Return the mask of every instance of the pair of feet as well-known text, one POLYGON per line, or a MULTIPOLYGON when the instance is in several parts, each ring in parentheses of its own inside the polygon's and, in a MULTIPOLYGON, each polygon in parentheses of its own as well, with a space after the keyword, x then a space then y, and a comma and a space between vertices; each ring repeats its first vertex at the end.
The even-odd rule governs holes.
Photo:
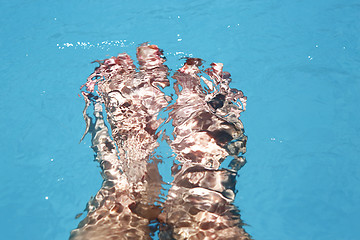
POLYGON ((159 228, 159 239, 249 239, 249 235, 243 230, 239 212, 233 205, 235 181, 236 173, 245 162, 241 156, 245 151, 246 137, 239 117, 241 112, 245 110, 246 98, 241 91, 229 88, 230 74, 222 71, 222 64, 214 63, 204 71, 200 71, 202 59, 190 58, 172 77, 176 80, 174 87, 177 97, 176 102, 168 107, 171 98, 165 95, 161 89, 170 85, 168 78, 169 73, 160 49, 155 45, 143 44, 137 48, 138 69, 126 53, 99 62, 100 66, 89 76, 83 95, 87 103, 84 114, 89 130, 92 134, 92 143, 102 170, 104 184, 97 194, 87 205, 88 214, 71 235, 71 239, 123 239, 150 239, 152 222, 159 228), (169 142, 178 162, 172 169, 174 180, 165 202, 158 202, 162 181, 152 154, 158 145, 159 127, 165 120, 157 118, 159 113, 164 108, 169 109, 169 116, 165 123, 172 122, 174 139, 169 142), (91 101, 94 102, 95 124, 91 123, 85 112, 91 101), (112 140, 104 123, 101 109, 102 103, 105 107, 112 134, 112 140), (234 157, 228 169, 220 169, 221 161, 230 156, 234 157))

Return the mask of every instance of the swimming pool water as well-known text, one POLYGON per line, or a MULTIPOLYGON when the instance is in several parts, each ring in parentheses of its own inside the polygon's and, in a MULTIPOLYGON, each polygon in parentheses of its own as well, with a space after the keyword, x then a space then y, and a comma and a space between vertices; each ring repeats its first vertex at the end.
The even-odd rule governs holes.
POLYGON ((64 1, 58 2, 17 0, 2 2, 0 49, 2 79, 1 126, 1 154, 2 172, 0 176, 1 239, 66 239, 79 222, 75 215, 82 212, 87 202, 101 186, 100 170, 93 159, 89 135, 82 144, 78 144, 86 126, 82 118, 83 100, 78 96, 80 87, 94 67, 91 61, 126 52, 135 57, 135 47, 148 40, 164 50, 170 68, 175 70, 181 66, 180 58, 190 56, 203 58, 209 64, 214 61, 224 63, 224 69, 232 74, 232 86, 242 90, 248 98, 247 110, 241 115, 248 138, 246 158, 248 162, 238 176, 236 204, 241 210, 242 219, 249 225, 245 229, 256 239, 358 239, 360 232, 357 225, 360 208, 358 202, 360 198, 359 128, 360 56, 360 4, 354 0, 344 2, 339 0, 317 1, 164 1, 64 1))

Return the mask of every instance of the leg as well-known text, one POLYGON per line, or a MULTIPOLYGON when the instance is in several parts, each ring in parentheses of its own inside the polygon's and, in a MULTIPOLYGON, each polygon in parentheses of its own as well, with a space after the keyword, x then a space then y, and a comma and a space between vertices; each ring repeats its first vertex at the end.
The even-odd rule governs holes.
POLYGON ((200 59, 188 59, 184 66, 173 77, 176 81, 175 88, 178 98, 175 104, 171 107, 169 118, 173 120, 175 138, 171 144, 171 148, 176 154, 179 165, 173 167, 174 180, 166 201, 164 205, 164 210, 160 217, 166 224, 162 235, 165 240, 171 236, 176 239, 250 239, 249 235, 244 231, 238 209, 233 205, 236 174, 245 161, 240 155, 245 152, 246 137, 241 122, 238 118, 241 111, 245 110, 246 97, 239 90, 229 89, 230 75, 222 71, 222 64, 212 64, 212 68, 206 70, 211 80, 203 79, 208 88, 204 90, 201 86, 198 66, 202 65, 200 59), (219 169, 221 162, 230 155, 234 158, 231 169, 219 169), (238 106, 235 105, 238 99, 238 106))
MULTIPOLYGON (((158 135, 156 131, 162 121, 157 119, 158 112, 168 104, 163 93, 159 88, 169 85, 167 77, 167 67, 163 65, 164 61, 161 57, 161 52, 156 46, 144 44, 138 48, 137 56, 141 67, 137 72, 128 54, 121 54, 117 57, 113 57, 104 61, 100 61, 100 65, 89 78, 86 85, 89 92, 94 92, 96 84, 98 88, 98 97, 93 97, 94 105, 95 126, 89 127, 92 137, 92 146, 97 155, 96 159, 100 164, 104 181, 102 187, 93 199, 88 204, 88 213, 84 220, 79 224, 78 228, 72 231, 70 239, 150 239, 150 222, 156 219, 161 210, 158 206, 154 205, 160 193, 162 182, 155 163, 149 160, 153 159, 152 153, 158 145, 157 141, 158 135), (104 103, 114 142, 110 137, 103 119, 101 101, 104 103)), ((88 106, 92 93, 83 93, 88 106)))

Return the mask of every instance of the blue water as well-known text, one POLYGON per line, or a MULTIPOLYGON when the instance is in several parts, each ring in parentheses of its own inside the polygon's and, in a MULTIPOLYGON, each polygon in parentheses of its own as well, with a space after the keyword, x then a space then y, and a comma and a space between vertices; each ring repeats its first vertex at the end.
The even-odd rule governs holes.
POLYGON ((248 97, 247 111, 242 115, 248 140, 247 164, 239 171, 236 204, 241 210, 242 218, 248 225, 245 229, 257 240, 306 240, 359 239, 360 191, 360 108, 360 4, 359 0, 295 1, 258 0, 226 1, 88 1, 2 0, 0 20, 1 97, 0 112, 1 145, 0 204, 0 239, 67 239, 71 230, 77 226, 76 214, 82 212, 91 196, 95 195, 101 184, 100 170, 94 160, 88 136, 83 143, 78 144, 86 126, 82 118, 83 100, 78 96, 79 88, 95 67, 90 62, 126 51, 134 56, 136 46, 147 40, 165 50, 169 65, 174 71, 183 62, 178 60, 185 56, 201 57, 209 62, 222 62, 233 78, 232 86, 243 90, 248 97))

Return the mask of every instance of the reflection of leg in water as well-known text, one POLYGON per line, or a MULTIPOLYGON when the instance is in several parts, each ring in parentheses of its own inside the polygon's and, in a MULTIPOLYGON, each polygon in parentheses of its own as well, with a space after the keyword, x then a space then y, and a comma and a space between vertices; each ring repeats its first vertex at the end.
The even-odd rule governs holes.
MULTIPOLYGON (((138 48, 137 55, 141 70, 137 71, 128 54, 120 54, 117 58, 113 57, 104 61, 100 61, 100 65, 89 78, 86 84, 88 91, 93 92, 97 83, 99 98, 94 104, 95 125, 93 129, 89 128, 92 134, 92 145, 97 155, 96 159, 100 163, 104 180, 102 187, 96 195, 88 204, 88 213, 84 220, 79 224, 78 228, 72 231, 70 239, 151 239, 149 223, 156 219, 161 209, 154 204, 158 199, 161 188, 161 178, 158 172, 156 164, 149 161, 153 159, 152 153, 158 144, 156 131, 162 121, 157 119, 158 112, 168 104, 163 93, 157 86, 164 87, 170 85, 167 78, 168 70, 163 61, 160 50, 156 46, 144 44, 138 48), (101 112, 100 100, 104 102, 113 138, 115 143, 111 140, 101 112)), ((87 102, 92 93, 83 93, 87 102)))
POLYGON ((242 123, 238 118, 241 111, 245 110, 246 97, 239 90, 229 89, 230 75, 222 71, 222 64, 212 64, 212 68, 206 70, 212 81, 202 78, 208 86, 207 92, 201 87, 198 66, 202 65, 200 59, 188 59, 186 63, 173 77, 176 81, 175 88, 178 98, 169 115, 170 119, 173 120, 175 139, 171 142, 171 147, 176 154, 179 165, 173 167, 174 180, 164 207, 164 211, 159 217, 167 224, 164 230, 160 235, 164 238, 171 236, 176 239, 250 239, 249 235, 243 230, 239 212, 232 203, 235 196, 234 192, 236 172, 246 161, 238 155, 245 152, 246 137, 244 133, 242 123), (232 169, 219 169, 221 162, 229 155, 233 156, 232 169), (237 106, 235 100, 239 101, 237 106))

